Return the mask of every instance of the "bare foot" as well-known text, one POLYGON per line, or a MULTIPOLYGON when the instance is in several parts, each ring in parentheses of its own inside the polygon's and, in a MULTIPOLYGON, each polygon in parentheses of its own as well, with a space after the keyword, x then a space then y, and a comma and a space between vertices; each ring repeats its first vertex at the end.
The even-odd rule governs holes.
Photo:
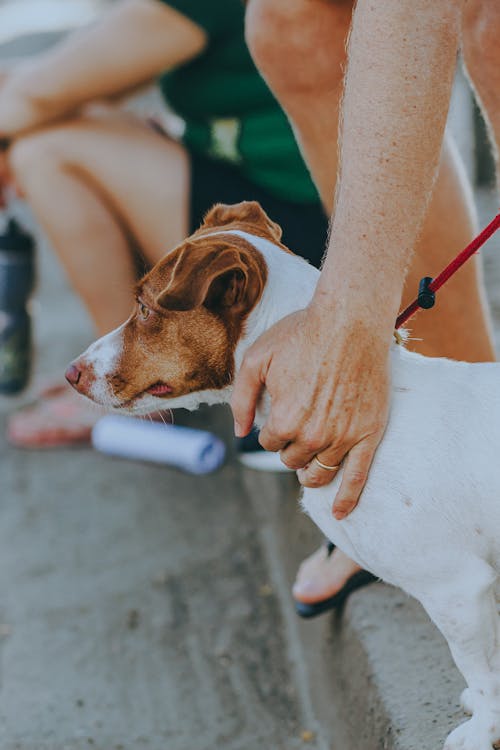
POLYGON ((29 448, 46 448, 88 443, 90 439, 92 428, 96 422, 106 412, 81 396, 67 385, 55 385, 44 388, 35 404, 25 407, 10 417, 7 427, 7 436, 10 443, 18 447, 29 448))
POLYGON ((332 596, 339 592, 353 575, 362 569, 337 547, 329 556, 326 545, 322 545, 319 549, 303 561, 299 568, 292 591, 295 599, 301 602, 309 604, 319 602, 332 596))
MULTIPOLYGON (((13 446, 25 448, 50 448, 86 444, 90 442, 92 429, 95 423, 108 412, 79 394, 66 383, 52 380, 43 383, 36 390, 36 402, 22 409, 10 417, 7 427, 7 438, 13 446)), ((170 410, 155 413, 149 416, 150 420, 169 424, 173 422, 170 410)))

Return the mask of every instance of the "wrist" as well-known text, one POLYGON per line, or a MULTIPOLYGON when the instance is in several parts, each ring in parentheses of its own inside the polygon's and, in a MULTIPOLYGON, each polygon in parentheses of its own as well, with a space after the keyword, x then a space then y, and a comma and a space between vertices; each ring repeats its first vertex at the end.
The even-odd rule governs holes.
POLYGON ((358 319, 373 322, 375 327, 392 331, 401 303, 406 267, 411 252, 401 252, 400 247, 393 246, 388 242, 380 242, 376 234, 353 236, 352 230, 341 237, 332 235, 326 260, 311 303, 317 308, 332 312, 346 319, 358 319))
POLYGON ((308 307, 308 313, 312 319, 311 327, 320 331, 325 339, 331 338, 336 339, 340 337, 346 339, 369 341, 371 347, 387 350, 393 340, 393 336, 396 313, 370 306, 369 300, 346 300, 345 292, 336 298, 331 296, 330 291, 324 293, 320 292, 315 294, 308 307))
POLYGON ((394 328, 395 321, 400 309, 403 283, 403 278, 396 277, 392 279, 386 278, 384 274, 377 275, 375 268, 371 277, 354 272, 338 273, 333 279, 323 271, 311 302, 311 307, 320 314, 330 317, 334 314, 336 319, 344 321, 355 320, 365 321, 368 326, 379 329, 385 329, 391 332, 394 328))

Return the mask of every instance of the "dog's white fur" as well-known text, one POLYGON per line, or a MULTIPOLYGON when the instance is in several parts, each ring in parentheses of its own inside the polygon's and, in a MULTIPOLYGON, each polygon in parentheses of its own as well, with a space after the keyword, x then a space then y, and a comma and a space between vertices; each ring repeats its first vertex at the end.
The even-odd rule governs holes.
MULTIPOLYGON (((359 564, 382 579, 401 588, 418 599, 447 639, 455 661, 469 685, 462 698, 465 708, 473 712, 473 717, 452 732, 445 743, 445 750, 491 750, 493 743, 500 739, 500 624, 494 592, 500 567, 500 364, 471 364, 422 357, 395 345, 392 350, 392 400, 389 424, 374 461, 361 501, 353 513, 340 522, 332 516, 332 503, 341 479, 341 471, 330 485, 317 489, 304 489, 302 505, 323 533, 359 564)), ((270 326, 289 313, 306 306, 313 294, 319 273, 299 257, 287 254, 268 240, 237 230, 225 230, 223 234, 237 234, 252 244, 264 255, 268 270, 268 280, 262 298, 248 318, 243 339, 238 343, 235 356, 237 370, 246 349, 270 326)), ((120 347, 121 333, 119 328, 83 355, 99 377, 109 373, 120 347)), ((201 403, 228 402, 231 388, 168 400, 169 407, 194 408, 201 403)), ((145 412, 165 407, 165 400, 147 394, 133 410, 145 412)), ((103 381, 95 385, 100 403, 106 403, 103 381)))

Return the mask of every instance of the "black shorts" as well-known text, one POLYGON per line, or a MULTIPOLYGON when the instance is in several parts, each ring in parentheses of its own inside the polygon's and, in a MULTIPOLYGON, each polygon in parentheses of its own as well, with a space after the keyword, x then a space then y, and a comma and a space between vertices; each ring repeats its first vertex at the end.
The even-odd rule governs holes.
POLYGON ((271 219, 283 228, 283 243, 296 253, 304 257, 312 264, 319 268, 325 250, 328 230, 328 220, 321 204, 302 204, 278 198, 245 178, 239 171, 230 165, 214 161, 202 156, 191 153, 190 233, 194 231, 201 225, 204 214, 217 202, 231 204, 246 200, 255 200, 259 202, 271 219))

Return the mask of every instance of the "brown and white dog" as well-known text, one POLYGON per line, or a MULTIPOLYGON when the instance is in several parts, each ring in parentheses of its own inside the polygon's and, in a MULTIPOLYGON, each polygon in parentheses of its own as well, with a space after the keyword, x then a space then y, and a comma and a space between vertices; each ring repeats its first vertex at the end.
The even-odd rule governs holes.
MULTIPOLYGON (((497 612, 495 590, 500 569, 500 364, 475 365, 422 357, 395 345, 392 351, 392 403, 389 423, 376 455, 360 504, 349 517, 337 522, 330 511, 342 472, 326 487, 304 490, 303 506, 329 539, 365 568, 418 598, 445 636, 468 685, 461 700, 473 717, 453 731, 446 741, 445 750, 489 750, 500 737, 500 620, 497 612)), ((131 316, 121 327, 96 342, 68 368, 67 379, 79 391, 102 405, 132 413, 145 413, 168 407, 196 408, 199 404, 228 402, 234 377, 246 350, 259 335, 284 316, 309 304, 319 272, 281 245, 281 231, 255 202, 213 207, 200 229, 162 259, 137 285, 137 303, 131 316)))

